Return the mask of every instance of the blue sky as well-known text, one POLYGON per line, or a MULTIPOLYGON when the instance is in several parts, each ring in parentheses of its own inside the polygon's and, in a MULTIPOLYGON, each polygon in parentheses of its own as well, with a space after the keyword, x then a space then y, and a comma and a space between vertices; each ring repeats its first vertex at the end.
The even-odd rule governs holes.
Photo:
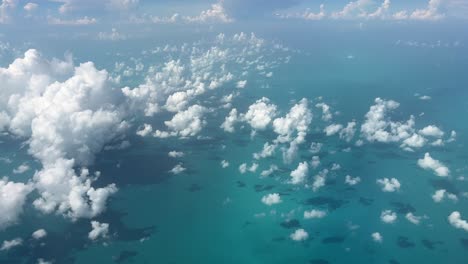
POLYGON ((380 20, 401 21, 408 20, 431 21, 439 21, 457 19, 466 19, 468 15, 468 2, 463 0, 418 0, 414 1, 396 0, 358 0, 354 1, 330 0, 317 1, 313 0, 233 0, 215 1, 203 0, 191 1, 175 0, 171 1, 127 0, 104 0, 100 1, 80 0, 51 0, 45 1, 3 0, 0 9, 0 23, 7 25, 16 25, 34 22, 34 24, 87 25, 104 24, 147 23, 167 24, 172 23, 230 23, 248 20, 292 19, 315 20, 337 19, 354 20, 380 20))

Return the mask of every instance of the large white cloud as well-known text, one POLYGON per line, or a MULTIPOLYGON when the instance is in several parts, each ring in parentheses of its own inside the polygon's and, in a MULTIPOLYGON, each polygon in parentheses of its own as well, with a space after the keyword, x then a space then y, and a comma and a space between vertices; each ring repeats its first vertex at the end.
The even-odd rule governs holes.
MULTIPOLYGON (((124 120, 126 113, 118 106, 124 97, 113 88, 113 84, 106 71, 98 71, 90 61, 75 67, 70 55, 64 61, 56 59, 46 60, 37 50, 28 50, 22 58, 18 58, 6 68, 0 68, 0 80, 4 85, 0 92, 0 111, 7 120, 2 127, 17 136, 28 139, 29 148, 28 152, 42 163, 42 169, 35 173, 32 185, 39 193, 39 197, 33 203, 41 211, 50 213, 57 211, 73 218, 80 217, 93 217, 104 210, 107 197, 116 191, 116 187, 112 185, 94 189, 91 185, 98 173, 91 175, 86 168, 81 169, 81 174, 77 174, 76 168, 93 164, 95 154, 101 150, 105 144, 121 136, 129 125, 124 120)), ((23 198, 19 199, 17 206, 21 208, 23 198)))

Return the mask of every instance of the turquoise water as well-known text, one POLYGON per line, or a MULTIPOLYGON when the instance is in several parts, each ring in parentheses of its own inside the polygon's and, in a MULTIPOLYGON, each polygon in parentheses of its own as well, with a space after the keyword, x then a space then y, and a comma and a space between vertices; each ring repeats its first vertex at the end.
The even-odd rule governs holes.
MULTIPOLYGON (((407 120, 411 114, 416 116, 416 129, 435 124, 447 132, 457 130, 457 140, 443 147, 427 147, 411 152, 402 151, 397 144, 366 144, 361 147, 322 134, 324 126, 319 109, 313 109, 314 116, 306 143, 301 146, 298 157, 290 164, 283 164, 279 150, 273 157, 260 160, 258 172, 241 174, 238 169, 240 164, 253 162, 252 154, 261 150, 264 143, 276 138, 272 132, 260 132, 252 139, 248 127, 230 135, 223 132, 218 128, 230 110, 222 109, 210 114, 202 134, 210 139, 163 140, 150 137, 144 138, 129 136, 132 146, 125 150, 104 151, 98 155, 93 169, 100 170, 105 177, 100 178, 98 185, 115 182, 120 190, 111 198, 106 212, 95 219, 110 224, 110 239, 95 244, 87 240, 89 220, 70 221, 58 216, 43 216, 28 205, 19 224, 2 231, 0 241, 19 236, 27 237, 37 228, 44 228, 50 232, 43 245, 36 241, 25 241, 25 246, 0 255, 1 263, 34 263, 36 258, 53 259, 58 263, 200 263, 310 263, 314 264, 337 263, 465 263, 468 252, 468 233, 449 224, 446 217, 455 210, 468 218, 467 199, 463 194, 468 188, 466 181, 457 180, 457 176, 466 176, 468 155, 466 148, 468 125, 465 116, 468 112, 467 48, 418 48, 394 45, 396 39, 375 40, 368 36, 361 41, 355 40, 348 44, 334 42, 332 37, 319 40, 318 46, 295 43, 302 53, 292 55, 291 62, 274 70, 274 76, 268 81, 269 87, 249 86, 232 104, 244 113, 248 106, 263 96, 270 98, 284 115, 297 100, 305 97, 315 104, 319 96, 337 112, 333 121, 345 124, 355 118, 359 127, 376 97, 395 100, 402 105, 391 115, 395 120, 407 120), (313 155, 321 156, 320 168, 310 171, 308 181, 323 168, 330 168, 333 163, 341 164, 340 170, 330 172, 325 187, 317 191, 287 183, 290 171, 295 169, 300 161, 310 161, 313 155), (418 167, 417 162, 428 151, 453 171, 450 178, 441 178, 418 167), (400 192, 384 193, 376 183, 376 178, 398 178, 402 186, 400 192), (437 204, 430 198, 435 190, 441 187, 459 195, 457 203, 449 200, 437 204), (268 207, 260 201, 268 193, 280 193, 284 202, 268 207), (380 214, 385 208, 397 212, 398 220, 392 224, 381 223, 380 214), (327 216, 320 219, 303 219, 303 211, 312 209, 327 210, 327 216), (298 228, 304 228, 310 236, 306 241, 296 242, 288 237, 298 228), (347 174, 361 177, 362 182, 352 188, 343 183, 347 174), (408 211, 424 217, 419 225, 411 224, 404 216, 408 211), (269 168, 270 164, 277 164, 280 169, 269 177, 260 178, 260 171, 269 168), (188 170, 176 176, 167 172, 181 161, 188 170), (311 142, 321 142, 324 146, 319 154, 313 154, 308 151, 311 142), (170 150, 182 151, 187 155, 176 159, 166 156, 170 150), (383 235, 382 243, 375 243, 370 236, 375 231, 383 235), (419 100, 414 93, 433 97, 428 101, 419 100), (230 166, 224 169, 219 165, 222 160, 229 160, 230 166), (342 151, 351 147, 351 152, 342 151)), ((26 160, 38 168, 25 149, 18 150, 18 142, 3 139, 1 153, 14 161, 10 164, 1 164, 0 173, 6 174, 26 160)), ((287 42, 286 36, 277 35, 279 39, 287 42)), ((29 177, 34 173, 29 170, 23 177, 29 177)), ((254 78, 249 83, 257 84, 254 78)))

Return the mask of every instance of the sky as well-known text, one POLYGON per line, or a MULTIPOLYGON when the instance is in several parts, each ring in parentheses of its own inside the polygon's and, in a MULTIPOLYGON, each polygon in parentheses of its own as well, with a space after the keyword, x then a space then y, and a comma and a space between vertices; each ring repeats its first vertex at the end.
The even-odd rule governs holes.
MULTIPOLYGON (((352 1, 272 0, 170 1, 154 0, 44 0, 38 1, 0 0, 0 169, 4 176, 0 181, 0 218, 1 252, 23 246, 28 250, 54 230, 31 224, 20 230, 24 215, 55 216, 70 224, 86 222, 85 243, 112 242, 115 223, 102 217, 114 196, 128 194, 127 186, 100 171, 125 167, 125 157, 113 160, 112 155, 141 147, 137 157, 165 154, 160 165, 172 176, 197 173, 196 166, 205 162, 241 175, 259 172, 261 180, 277 173, 287 177, 276 182, 297 190, 298 200, 290 199, 280 191, 266 193, 248 206, 291 206, 290 213, 300 212, 305 220, 324 218, 333 212, 316 210, 302 212, 303 206, 296 203, 305 190, 315 193, 328 188, 327 179, 339 176, 341 166, 327 158, 365 149, 374 155, 384 143, 412 164, 408 171, 463 182, 465 169, 459 160, 447 162, 465 148, 457 140, 465 135, 451 128, 461 122, 441 118, 432 120, 426 117, 438 111, 420 105, 434 102, 450 114, 450 100, 444 101, 444 88, 452 89, 454 98, 459 91, 451 86, 467 81, 461 66, 466 64, 468 0, 360 0, 352 1), (221 154, 204 160, 193 153, 207 146, 197 142, 217 142, 221 154), (242 145, 246 141, 249 160, 240 160, 244 155, 231 156, 225 149, 228 144, 233 150, 242 145), (156 148, 145 154, 145 147, 166 143, 172 147, 156 148), (309 140, 318 134, 328 145, 309 140), (107 154, 114 163, 105 168, 107 154), (181 149, 187 141, 194 148, 181 149), (317 96, 316 91, 327 93, 328 97, 317 96), (310 160, 302 160, 304 155, 313 155, 310 160), (353 87, 360 96, 355 96, 349 87, 353 87), (338 102, 345 101, 342 112, 338 102), (399 101, 391 99, 388 95, 399 97, 399 101), (331 146, 326 153, 319 150, 331 146), (190 164, 191 158, 199 164, 190 164)), ((444 213, 436 211, 431 215, 395 212, 382 206, 374 220, 381 224, 394 224, 400 216, 415 225, 441 216, 447 228, 468 231, 467 211, 453 203, 443 203, 444 213)), ((372 181, 371 191, 406 195, 405 187, 413 184, 395 175, 386 175, 372 181)), ((456 192, 445 186, 432 190, 425 181, 420 187, 428 198, 423 205, 465 199, 468 193, 456 192)), ((350 190, 367 179, 350 173, 339 182, 350 190)), ((288 234, 288 240, 306 242, 311 234, 300 228, 288 234)), ((376 230, 366 238, 381 244, 383 231, 376 230)), ((400 167, 386 164, 388 158, 373 157, 390 170, 400 167)), ((258 217, 277 217, 275 210, 262 211, 258 217)), ((238 187, 230 186, 232 193, 237 196, 238 187)), ((224 198, 222 205, 231 203, 230 197, 224 198)), ((38 258, 35 263, 51 263, 38 258)))
POLYGON ((175 23, 232 23, 246 20, 293 19, 316 20, 328 19, 363 20, 390 20, 399 21, 412 20, 429 21, 459 19, 466 19, 468 15, 468 2, 461 0, 423 0, 411 1, 395 0, 377 1, 373 0, 343 1, 277 0, 270 1, 264 0, 227 0, 216 2, 202 0, 194 1, 187 1, 177 0, 173 1, 117 0, 92 1, 86 0, 54 0, 42 1, 2 0, 0 7, 0 23, 13 26, 19 24, 26 24, 33 27, 37 24, 89 26, 95 24, 108 24, 115 25, 129 23, 152 23, 156 24, 175 23))

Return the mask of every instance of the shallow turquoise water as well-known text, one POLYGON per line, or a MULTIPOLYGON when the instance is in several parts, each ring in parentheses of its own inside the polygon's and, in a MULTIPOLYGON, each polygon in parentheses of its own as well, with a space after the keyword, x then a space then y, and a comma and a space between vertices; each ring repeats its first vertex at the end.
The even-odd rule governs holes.
MULTIPOLYGON (((46 228, 50 234, 43 247, 32 240, 25 249, 0 255, 0 261, 7 263, 30 263, 36 258, 56 259, 58 263, 148 263, 422 263, 465 263, 468 250, 466 231, 451 227, 446 218, 455 209, 468 217, 467 198, 462 195, 468 188, 466 181, 457 181, 456 177, 466 175, 468 155, 466 148, 468 125, 464 117, 468 112, 468 78, 466 74, 468 54, 466 47, 454 49, 421 49, 396 46, 391 43, 380 46, 366 41, 351 43, 345 53, 341 45, 318 49, 302 47, 307 55, 293 55, 291 63, 278 68, 269 83, 270 88, 249 87, 233 103, 243 111, 258 98, 266 95, 286 113, 292 102, 304 97, 312 101, 320 96, 339 113, 333 120, 343 123, 356 119, 359 125, 376 97, 396 100, 402 104, 392 117, 404 121, 413 113, 417 119, 417 129, 434 123, 447 131, 456 130, 458 134, 456 142, 437 148, 430 148, 431 155, 448 165, 454 173, 451 178, 443 179, 419 168, 416 163, 428 149, 405 152, 395 144, 369 144, 357 147, 321 133, 324 125, 316 108, 306 145, 302 145, 299 157, 290 164, 283 164, 280 153, 271 158, 260 160, 257 173, 240 174, 238 168, 241 163, 252 163, 252 153, 260 151, 264 143, 275 138, 271 133, 261 132, 252 139, 247 128, 232 134, 225 134, 218 128, 229 110, 223 109, 211 116, 202 134, 213 138, 205 140, 161 140, 153 138, 131 138, 132 145, 128 150, 104 152, 98 155, 94 169, 102 170, 103 176, 98 184, 117 182, 120 191, 110 200, 107 212, 96 219, 110 224, 111 238, 105 243, 92 243, 86 240, 89 222, 82 220, 72 223, 57 216, 44 216, 27 207, 20 223, 0 233, 0 240, 22 235, 26 237, 37 228, 46 228), (339 163, 342 169, 330 173, 326 186, 317 192, 287 184, 289 174, 302 159, 309 161, 313 155, 307 149, 311 142, 321 142, 325 146, 319 154, 323 168, 339 163), (445 201, 437 205, 430 197, 441 185, 459 194, 459 202, 445 201), (375 182, 377 178, 398 178, 403 187, 396 193, 383 193, 375 182), (263 195, 274 192, 281 193, 283 203, 269 207, 260 202, 263 195), (398 211, 398 220, 393 224, 383 224, 379 218, 383 209, 398 211), (326 209, 329 215, 321 219, 303 219, 303 210, 326 209), (300 226, 310 234, 308 241, 296 242, 288 236, 300 226), (413 225, 403 217, 408 211, 427 216, 419 225, 413 225), (281 169, 268 178, 261 178, 258 173, 274 162, 281 169), (362 183, 352 188, 343 184, 346 174, 362 177, 362 183), (176 175, 167 172, 180 161, 188 168, 186 172, 176 175), (186 156, 179 159, 167 158, 167 152, 172 150, 184 151, 186 156), (384 237, 383 243, 375 243, 370 236, 374 232, 380 232, 384 237), (433 100, 421 102, 414 93, 430 95, 433 100), (224 170, 220 165, 221 160, 229 160, 230 166, 224 170), (288 227, 287 220, 297 220, 296 224, 288 227), (351 152, 341 151, 350 146, 351 152), (355 59, 346 59, 350 53, 355 59)), ((29 158, 25 150, 18 151, 15 144, 6 142, 2 146, 2 154, 13 158, 14 162, 1 167, 0 173, 7 173, 29 158)))

